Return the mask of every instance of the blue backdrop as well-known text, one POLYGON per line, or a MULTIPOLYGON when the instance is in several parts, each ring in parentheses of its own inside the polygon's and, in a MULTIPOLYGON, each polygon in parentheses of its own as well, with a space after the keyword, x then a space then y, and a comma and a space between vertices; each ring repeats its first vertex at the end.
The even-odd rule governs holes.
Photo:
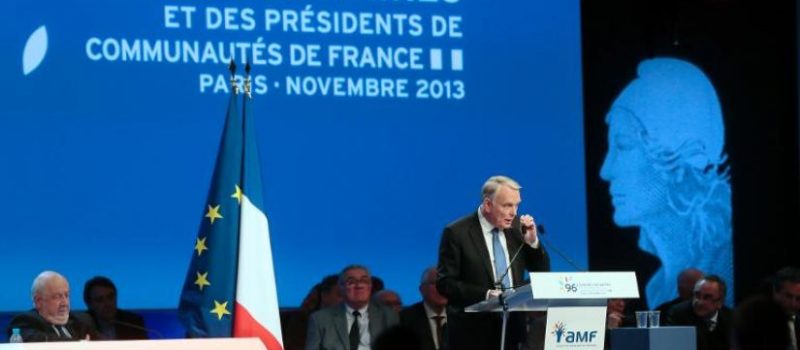
MULTIPOLYGON (((0 202, 4 288, 0 289, 0 311, 30 308, 30 282, 43 269, 59 270, 72 282, 73 308, 83 308, 79 296, 85 279, 104 274, 118 283, 122 308, 175 308, 200 222, 223 123, 227 92, 218 84, 226 78, 226 57, 253 62, 257 88, 254 103, 265 189, 265 209, 269 217, 280 305, 294 307, 320 278, 350 263, 365 263, 408 303, 418 299, 417 285, 423 268, 436 263, 440 232, 447 223, 478 208, 480 184, 490 175, 507 174, 524 185, 522 209, 547 226, 549 242, 567 251, 581 266, 587 264, 579 15, 578 1, 515 1, 499 3, 458 0, 402 1, 191 1, 178 4, 163 1, 95 2, 9 1, 0 4, 0 39, 5 47, 0 58, 0 146, 5 164, 0 172, 0 202), (318 60, 300 60, 311 52, 318 60)), ((572 270, 560 259, 553 257, 554 270, 572 270)))

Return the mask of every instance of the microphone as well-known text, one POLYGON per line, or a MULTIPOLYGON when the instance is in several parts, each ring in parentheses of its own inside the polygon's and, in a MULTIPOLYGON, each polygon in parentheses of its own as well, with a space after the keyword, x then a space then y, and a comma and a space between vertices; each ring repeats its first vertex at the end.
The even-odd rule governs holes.
MULTIPOLYGON (((509 263, 504 272, 494 284, 497 289, 504 290, 512 289, 518 286, 510 286, 506 288, 502 288, 502 283, 503 279, 507 276, 510 270, 522 249, 527 243, 525 242, 524 237, 525 233, 521 224, 516 227, 522 238, 522 242, 515 252, 511 259, 510 258, 509 263)), ((537 224, 536 227, 537 234, 544 234, 545 230, 544 226, 537 224)), ((519 223, 519 219, 515 218, 515 223, 519 223)), ((512 222, 512 227, 516 226, 512 222)))
POLYGON ((559 249, 553 244, 547 243, 546 245, 544 237, 545 233, 543 225, 537 225, 537 231, 541 234, 540 239, 540 243, 548 249, 553 251, 573 268, 578 271, 584 272, 588 272, 588 269, 581 266, 572 259, 565 253, 559 249), (538 229, 541 228, 541 230, 538 229))
MULTIPOLYGON (((544 225, 540 224, 536 224, 536 229, 540 244, 548 250, 553 251, 569 265, 577 271, 586 272, 589 270, 581 266, 556 246, 554 244, 546 243, 545 238, 546 230, 544 225)), ((502 288, 502 281, 508 274, 516 259, 521 251, 523 246, 527 244, 524 240, 524 231, 521 225, 517 227, 521 237, 523 237, 523 241, 516 251, 509 263, 502 276, 495 282, 495 286, 497 289, 504 290, 516 288, 518 286, 511 286, 507 288, 502 288)))
POLYGON ((127 327, 143 331, 147 334, 149 335, 151 333, 155 335, 160 339, 164 339, 164 336, 160 332, 155 329, 148 328, 135 324, 123 321, 115 320, 111 322, 116 325, 127 327))

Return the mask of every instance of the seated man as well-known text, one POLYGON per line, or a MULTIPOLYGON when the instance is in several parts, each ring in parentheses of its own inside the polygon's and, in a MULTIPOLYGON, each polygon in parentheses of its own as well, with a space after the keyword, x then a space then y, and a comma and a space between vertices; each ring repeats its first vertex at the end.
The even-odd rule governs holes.
POLYGON ((793 267, 787 267, 778 271, 773 280, 773 292, 772 297, 781 307, 786 315, 785 323, 788 330, 792 349, 798 349, 798 335, 800 335, 800 321, 797 316, 800 311, 800 270, 793 267))
POLYGON ((401 312, 400 315, 401 323, 409 329, 416 333, 417 337, 420 342, 419 350, 435 350, 445 348, 444 341, 445 337, 444 333, 446 321, 446 313, 445 309, 448 300, 438 292, 436 285, 438 278, 438 273, 436 267, 430 267, 424 271, 420 281, 419 290, 422 296, 422 301, 412 305, 401 312))
POLYGON ((105 277, 98 276, 88 280, 85 284, 83 294, 83 298, 89 313, 97 327, 99 339, 108 340, 148 339, 147 330, 144 325, 144 321, 142 317, 134 313, 123 310, 117 309, 117 289, 111 280, 105 277))
POLYGON ((370 349, 379 335, 388 328, 399 323, 398 315, 392 309, 375 302, 371 302, 372 281, 369 272, 366 267, 359 265, 350 265, 341 272, 338 283, 344 299, 342 303, 320 310, 312 314, 309 323, 305 348, 307 350, 337 349, 344 350, 366 350, 370 349))
POLYGON ((697 350, 729 350, 732 326, 732 315, 731 310, 724 306, 724 300, 726 293, 726 284, 719 276, 709 275, 698 281, 694 288, 693 300, 680 303, 669 309, 667 317, 667 325, 695 326, 697 335, 697 350))
POLYGON ((55 271, 44 271, 35 278, 31 290, 35 310, 15 317, 11 320, 7 331, 10 335, 13 328, 19 328, 24 342, 70 341, 96 339, 96 333, 90 319, 84 315, 80 315, 70 312, 69 285, 66 279, 55 271))
POLYGON ((789 331, 786 326, 786 317, 785 310, 774 299, 764 296, 757 296, 747 300, 739 305, 736 310, 733 323, 733 349, 740 350, 752 350, 775 349, 782 350, 795 349, 790 346, 789 331))
POLYGON ((621 327, 631 327, 635 326, 634 318, 630 317, 626 312, 626 303, 625 299, 615 298, 607 299, 607 314, 606 325, 607 329, 615 329, 621 327))
POLYGON ((392 309, 398 313, 402 311, 402 301, 398 293, 392 290, 387 289, 383 289, 372 296, 373 300, 386 306, 392 309))
POLYGON ((693 289, 696 284, 703 276, 703 272, 694 268, 687 268, 680 272, 677 278, 677 289, 678 295, 675 299, 666 302, 658 306, 656 310, 660 311, 661 319, 662 323, 666 322, 666 315, 671 307, 685 301, 692 300, 693 294, 693 289))

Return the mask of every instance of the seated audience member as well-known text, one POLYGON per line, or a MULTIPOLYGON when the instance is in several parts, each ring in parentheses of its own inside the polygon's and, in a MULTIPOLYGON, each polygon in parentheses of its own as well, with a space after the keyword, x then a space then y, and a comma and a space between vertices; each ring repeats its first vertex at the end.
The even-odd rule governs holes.
POLYGON ((749 299, 739 305, 734 315, 733 330, 733 350, 761 350, 768 349, 783 350, 790 349, 789 332, 786 326, 786 316, 781 306, 773 299, 763 296, 759 296, 749 299))
POLYGON ((773 299, 784 309, 786 327, 788 328, 791 348, 797 350, 798 348, 798 337, 800 334, 800 320, 798 320, 798 313, 800 313, 800 270, 793 267, 787 267, 778 271, 775 276, 773 282, 773 299))
POLYGON ((398 313, 402 310, 402 301, 398 293, 392 290, 384 289, 374 294, 373 299, 377 302, 382 304, 392 309, 398 313))
POLYGON ((633 318, 626 314, 626 303, 625 299, 613 298, 607 300, 607 321, 606 325, 607 329, 613 329, 621 327, 625 327, 636 326, 633 318))
POLYGON ((372 283, 372 288, 371 292, 373 296, 374 295, 378 292, 384 289, 384 283, 383 281, 380 277, 374 276, 371 277, 372 283))
POLYGON ((666 314, 671 307, 681 302, 691 300, 693 296, 693 290, 695 285, 703 276, 703 272, 695 268, 687 268, 680 272, 677 278, 677 288, 678 296, 674 299, 658 306, 656 310, 660 311, 661 318, 661 322, 666 322, 666 314))
POLYGON ((292 317, 287 326, 287 330, 284 334, 284 350, 301 350, 305 348, 307 327, 309 318, 312 313, 322 308, 340 303, 342 299, 338 285, 338 274, 333 274, 325 277, 318 283, 313 286, 303 301, 300 308, 296 314, 292 317))
POLYGON ((625 299, 615 298, 607 299, 606 335, 605 333, 605 348, 607 349, 611 348, 611 340, 610 331, 620 327, 628 327, 635 326, 635 319, 626 314, 626 303, 625 299))
POLYGON ((666 318, 667 325, 695 326, 697 336, 697 350, 730 350, 730 344, 732 316, 731 310, 724 306, 724 300, 726 293, 726 284, 721 278, 715 275, 709 275, 697 282, 694 288, 694 295, 691 301, 685 301, 671 307, 666 318))
POLYGON ((57 272, 49 271, 44 271, 35 278, 32 285, 31 293, 35 310, 14 317, 9 324, 7 333, 10 335, 13 328, 19 328, 24 342, 72 341, 96 339, 96 334, 91 319, 85 315, 70 312, 70 293, 68 281, 57 272))
POLYGON ((436 285, 438 274, 436 267, 430 267, 424 271, 419 286, 419 290, 423 300, 407 308, 400 313, 401 324, 415 333, 420 345, 420 349, 425 350, 435 350, 444 348, 443 340, 446 339, 444 332, 446 321, 447 321, 445 308, 447 304, 447 299, 438 292, 436 285))
POLYGON ((344 302, 320 310, 312 314, 309 323, 305 350, 314 350, 331 349, 358 350, 370 349, 377 337, 387 329, 399 323, 398 315, 391 309, 381 304, 371 301, 372 280, 368 269, 361 265, 349 265, 340 274, 338 283, 344 302))
POLYGON ((87 281, 84 286, 83 299, 88 309, 88 313, 92 318, 97 328, 99 340, 119 340, 148 339, 147 331, 144 324, 144 319, 140 316, 134 313, 117 308, 117 288, 109 278, 98 276, 87 281))

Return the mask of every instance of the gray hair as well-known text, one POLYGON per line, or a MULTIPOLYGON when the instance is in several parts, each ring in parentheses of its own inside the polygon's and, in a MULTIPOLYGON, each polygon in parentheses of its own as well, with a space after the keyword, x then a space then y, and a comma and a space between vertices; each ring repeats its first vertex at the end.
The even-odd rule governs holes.
POLYGON ((373 300, 378 300, 384 295, 393 295, 397 297, 399 299, 401 299, 399 294, 396 292, 392 290, 388 289, 383 289, 383 290, 376 292, 372 297, 373 300))
POLYGON ((491 177, 486 181, 482 187, 481 192, 481 199, 482 201, 486 199, 494 200, 494 198, 498 190, 502 186, 506 186, 514 190, 519 191, 522 187, 514 180, 509 177, 501 175, 497 175, 491 177))
POLYGON ((338 281, 340 285, 343 285, 345 281, 345 275, 348 271, 356 269, 360 269, 365 271, 366 272, 368 276, 372 277, 371 273, 367 267, 363 265, 357 264, 352 264, 347 266, 343 269, 342 270, 339 275, 338 281))
POLYGON ((423 271, 420 281, 420 285, 422 285, 428 282, 436 283, 436 279, 434 277, 433 281, 428 281, 428 275, 433 272, 437 272, 438 274, 437 268, 436 266, 432 266, 427 268, 423 271))
POLYGON ((54 278, 60 278, 66 280, 62 275, 54 271, 47 270, 40 273, 34 280, 32 284, 31 291, 31 298, 34 299, 36 295, 41 295, 42 292, 47 283, 54 278))

